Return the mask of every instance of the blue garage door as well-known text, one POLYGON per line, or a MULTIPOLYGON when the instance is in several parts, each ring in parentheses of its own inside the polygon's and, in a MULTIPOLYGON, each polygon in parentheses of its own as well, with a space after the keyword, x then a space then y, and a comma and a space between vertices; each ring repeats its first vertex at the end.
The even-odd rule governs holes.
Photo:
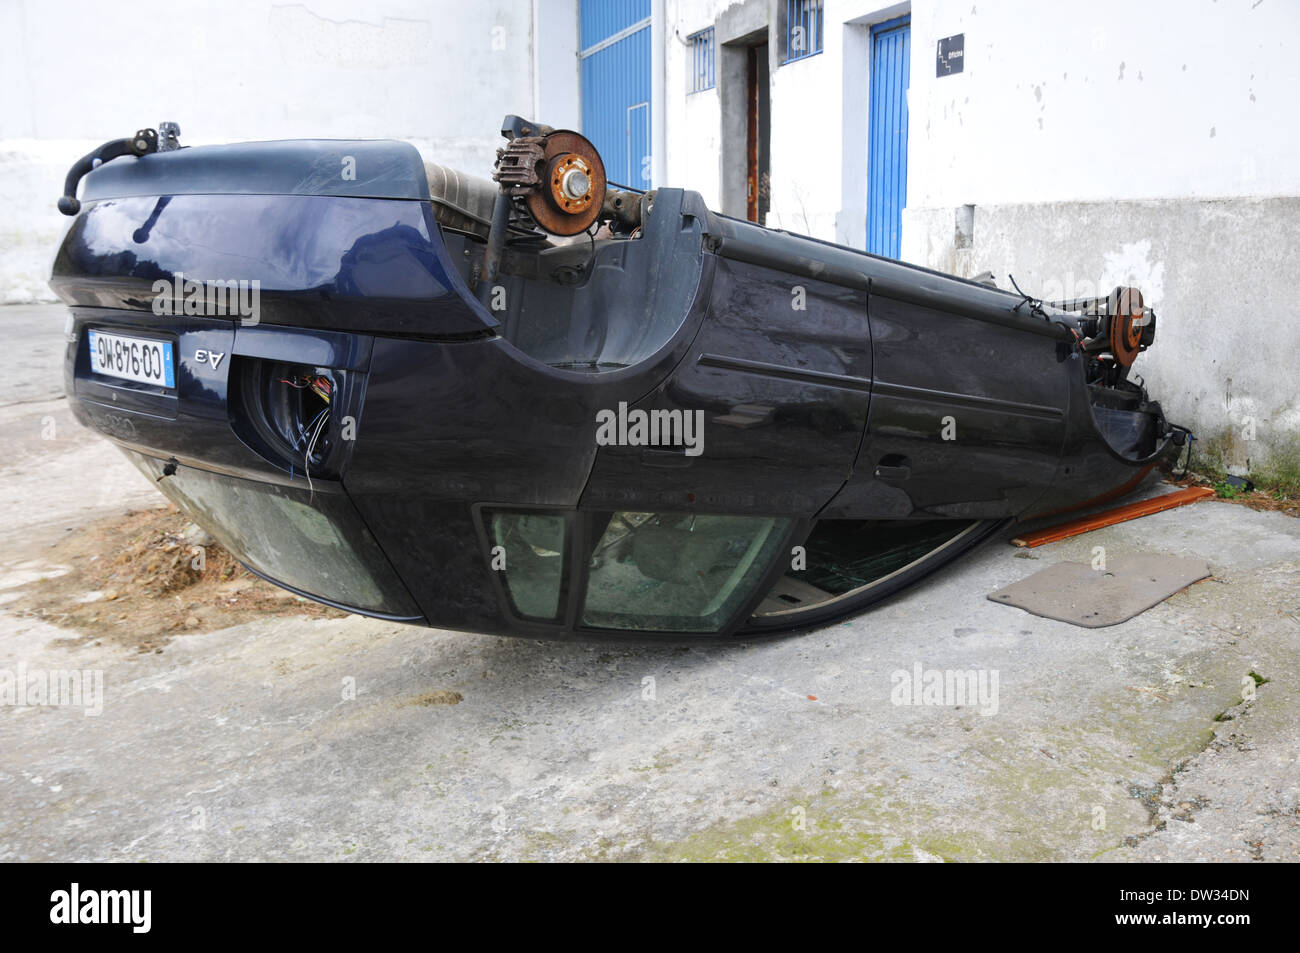
POLYGON ((872 29, 870 92, 868 177, 867 252, 896 258, 900 255, 901 212, 906 202, 908 115, 907 99, 910 71, 910 19, 905 17, 880 24, 872 29))
POLYGON ((640 189, 651 188, 651 0, 580 0, 580 45, 582 112, 582 133, 595 145, 605 163, 609 180, 640 189))

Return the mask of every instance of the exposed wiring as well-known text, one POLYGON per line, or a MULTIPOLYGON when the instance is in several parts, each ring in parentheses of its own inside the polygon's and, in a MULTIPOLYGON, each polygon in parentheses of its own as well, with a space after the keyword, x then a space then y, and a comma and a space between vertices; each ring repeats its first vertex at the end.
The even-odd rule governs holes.
POLYGON ((280 382, 298 390, 309 389, 328 405, 331 401, 333 384, 330 379, 322 375, 309 375, 305 377, 292 379, 281 378, 280 382))
POLYGON ((326 408, 321 411, 304 428, 300 430, 298 438, 290 449, 296 451, 303 441, 312 430, 312 429, 323 416, 329 413, 329 408, 326 408))
POLYGON ((646 194, 646 190, 633 187, 619 183, 607 180, 606 185, 612 187, 626 191, 633 192, 639 194, 646 194))
POLYGON ((592 275, 596 257, 596 242, 595 235, 601 227, 598 221, 586 230, 590 240, 590 250, 589 259, 585 271, 588 277, 592 275))
POLYGON ((1013 276, 1008 273, 1008 279, 1017 293, 1021 295, 1022 299, 1012 310, 1018 313, 1021 307, 1026 304, 1030 305, 1030 314, 1038 316, 1045 320, 1049 319, 1047 314, 1043 308, 1041 299, 1036 299, 1026 294, 1020 289, 1013 276))
MULTIPOLYGON (((335 381, 325 374, 310 373, 286 378, 280 378, 279 382, 298 391, 310 391, 326 405, 305 426, 298 429, 297 436, 290 449, 293 454, 304 446, 304 472, 309 488, 309 501, 314 500, 314 483, 310 471, 312 458, 329 421, 335 381)), ((291 459, 289 468, 290 480, 294 478, 295 468, 291 459)))
POLYGON ((326 404, 330 404, 332 392, 332 385, 328 379, 323 377, 318 377, 313 379, 309 386, 313 392, 317 394, 326 404))
POLYGON ((310 473, 310 461, 318 440, 329 420, 329 408, 317 416, 320 421, 304 454, 305 473, 309 487, 309 505, 314 499, 314 487, 310 473))

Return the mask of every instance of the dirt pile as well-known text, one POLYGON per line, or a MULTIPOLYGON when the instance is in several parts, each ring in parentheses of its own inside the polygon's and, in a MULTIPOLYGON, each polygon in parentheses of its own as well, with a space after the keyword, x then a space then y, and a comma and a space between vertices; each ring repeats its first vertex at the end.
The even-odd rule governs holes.
POLYGON ((243 569, 229 552, 194 524, 172 504, 161 504, 76 528, 48 550, 41 562, 50 566, 42 578, 23 587, 7 610, 34 616, 76 633, 69 636, 76 641, 107 640, 136 647, 142 652, 159 651, 171 638, 186 632, 214 630, 269 615, 297 615, 342 618, 344 613, 281 590, 243 569))

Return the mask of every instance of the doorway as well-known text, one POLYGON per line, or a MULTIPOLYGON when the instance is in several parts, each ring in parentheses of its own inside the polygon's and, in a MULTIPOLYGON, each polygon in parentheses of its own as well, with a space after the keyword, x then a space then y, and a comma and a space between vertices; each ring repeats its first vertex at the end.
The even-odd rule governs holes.
POLYGON ((869 110, 868 183, 866 232, 866 250, 871 253, 897 259, 901 251, 901 213, 906 203, 908 119, 907 93, 910 79, 910 17, 904 16, 874 26, 871 31, 871 60, 869 110))
POLYGON ((746 129, 746 219, 763 226, 770 206, 770 68, 768 57, 768 44, 764 42, 747 46, 746 93, 747 116, 746 129))

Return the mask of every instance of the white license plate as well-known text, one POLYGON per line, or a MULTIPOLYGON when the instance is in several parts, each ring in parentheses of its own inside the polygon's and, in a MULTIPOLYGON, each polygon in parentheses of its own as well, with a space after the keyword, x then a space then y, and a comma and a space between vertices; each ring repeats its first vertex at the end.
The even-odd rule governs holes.
POLYGON ((96 373, 168 388, 175 388, 175 375, 172 343, 158 339, 140 338, 90 329, 88 333, 91 369, 96 373))

